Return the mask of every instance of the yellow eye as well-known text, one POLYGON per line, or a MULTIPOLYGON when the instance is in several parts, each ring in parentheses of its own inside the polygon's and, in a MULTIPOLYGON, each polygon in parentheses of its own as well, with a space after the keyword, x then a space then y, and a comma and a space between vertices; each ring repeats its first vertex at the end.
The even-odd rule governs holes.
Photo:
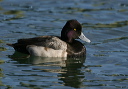
POLYGON ((73 30, 76 31, 76 29, 73 30))

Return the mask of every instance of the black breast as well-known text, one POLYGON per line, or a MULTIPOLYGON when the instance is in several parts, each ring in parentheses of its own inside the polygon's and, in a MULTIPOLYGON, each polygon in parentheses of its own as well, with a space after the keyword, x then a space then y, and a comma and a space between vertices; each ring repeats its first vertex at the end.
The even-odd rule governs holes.
POLYGON ((67 45, 67 49, 68 57, 85 57, 86 55, 86 49, 84 45, 80 42, 76 40, 75 39, 72 43, 68 43, 67 45))

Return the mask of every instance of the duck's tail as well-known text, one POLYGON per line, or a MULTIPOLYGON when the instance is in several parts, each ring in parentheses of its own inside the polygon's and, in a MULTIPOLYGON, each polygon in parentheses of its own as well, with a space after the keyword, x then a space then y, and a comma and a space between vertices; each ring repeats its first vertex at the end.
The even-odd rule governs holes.
POLYGON ((7 43, 6 45, 13 47, 14 47, 13 44, 7 43))

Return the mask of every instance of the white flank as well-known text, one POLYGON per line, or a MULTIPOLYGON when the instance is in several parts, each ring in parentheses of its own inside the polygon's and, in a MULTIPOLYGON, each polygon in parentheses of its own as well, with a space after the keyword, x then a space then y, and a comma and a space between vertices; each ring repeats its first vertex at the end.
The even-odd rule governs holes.
POLYGON ((30 55, 35 56, 48 57, 67 57, 67 53, 66 50, 55 50, 51 48, 44 47, 40 46, 31 45, 27 46, 27 48, 28 52, 29 50, 30 55))

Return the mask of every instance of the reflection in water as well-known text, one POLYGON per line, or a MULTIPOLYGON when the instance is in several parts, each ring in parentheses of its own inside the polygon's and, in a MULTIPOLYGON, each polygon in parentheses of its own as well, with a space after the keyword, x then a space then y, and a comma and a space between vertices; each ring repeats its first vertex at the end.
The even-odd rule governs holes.
POLYGON ((64 82, 59 84, 62 84, 63 84, 63 85, 77 88, 82 87, 82 85, 81 87, 83 81, 81 80, 84 80, 84 74, 81 70, 82 67, 84 62, 85 62, 85 58, 50 58, 34 57, 28 57, 27 59, 27 55, 22 54, 17 52, 16 52, 12 55, 8 57, 13 58, 11 59, 15 60, 20 63, 25 63, 32 64, 36 66, 47 66, 43 69, 39 67, 40 68, 34 68, 34 70, 42 70, 43 72, 50 73, 48 72, 58 73, 58 79, 62 81, 64 82), (16 56, 19 55, 20 55, 20 57, 16 56), (55 67, 57 68, 52 68, 55 67), (49 68, 50 66, 50 70, 49 68), (58 68, 59 66, 59 70, 58 68))
POLYGON ((2 47, 2 43, 4 43, 4 41, 2 40, 0 40, 0 51, 4 51, 8 50, 4 47, 2 47))
POLYGON ((1 39, 0 42, 0 60, 4 60, 5 62, 0 61, 0 88, 3 89, 35 89, 41 89, 45 88, 52 89, 63 89, 67 88, 72 89, 72 87, 78 88, 82 86, 82 89, 115 89, 119 88, 128 89, 128 70, 127 72, 128 64, 128 55, 127 57, 128 52, 127 48, 128 44, 128 29, 127 31, 128 25, 128 0, 73 0, 75 1, 69 0, 37 0, 39 1, 33 0, 0 0, 0 24, 1 30, 0 35, 1 39), (30 57, 27 55, 23 55, 18 53, 14 56, 10 56, 8 59, 6 55, 10 54, 14 50, 9 48, 4 44, 11 43, 21 38, 32 37, 46 35, 55 35, 60 36, 60 30, 65 22, 70 19, 75 19, 79 20, 82 24, 83 30, 88 36, 92 40, 92 44, 86 44, 83 42, 87 47, 87 53, 89 60, 84 63, 85 59, 70 59, 66 60, 61 58, 50 58, 30 57), (10 59, 12 57, 13 61, 5 61, 10 59), (89 68, 89 72, 85 71, 89 68))
MULTIPOLYGON (((2 82, 1 78, 4 77, 3 70, 4 69, 0 68, 0 86, 6 86, 2 83, 2 82)), ((5 62, 2 60, 0 60, 0 64, 3 64, 5 62)), ((1 87, 0 88, 1 89, 1 87)))
POLYGON ((122 37, 110 39, 104 40, 103 43, 114 42, 123 40, 128 39, 128 36, 124 37, 122 35, 122 37))
POLYGON ((86 27, 100 28, 111 28, 120 27, 127 26, 128 25, 128 21, 127 20, 125 21, 120 21, 112 23, 107 24, 99 23, 95 24, 89 23, 83 23, 83 26, 86 27), (87 25, 88 25, 88 26, 87 27, 87 25))
POLYGON ((13 16, 6 19, 4 20, 7 21, 17 19, 24 17, 24 12, 19 10, 10 10, 5 12, 2 14, 7 15, 13 15, 13 16))
POLYGON ((64 62, 66 62, 66 66, 61 68, 65 70, 65 73, 63 73, 60 75, 58 76, 62 78, 59 79, 62 80, 65 84, 63 85, 68 86, 69 86, 77 88, 81 87, 83 81, 82 81, 84 78, 84 74, 81 70, 81 66, 82 67, 85 60, 85 58, 78 58, 74 59, 69 59, 64 62))

